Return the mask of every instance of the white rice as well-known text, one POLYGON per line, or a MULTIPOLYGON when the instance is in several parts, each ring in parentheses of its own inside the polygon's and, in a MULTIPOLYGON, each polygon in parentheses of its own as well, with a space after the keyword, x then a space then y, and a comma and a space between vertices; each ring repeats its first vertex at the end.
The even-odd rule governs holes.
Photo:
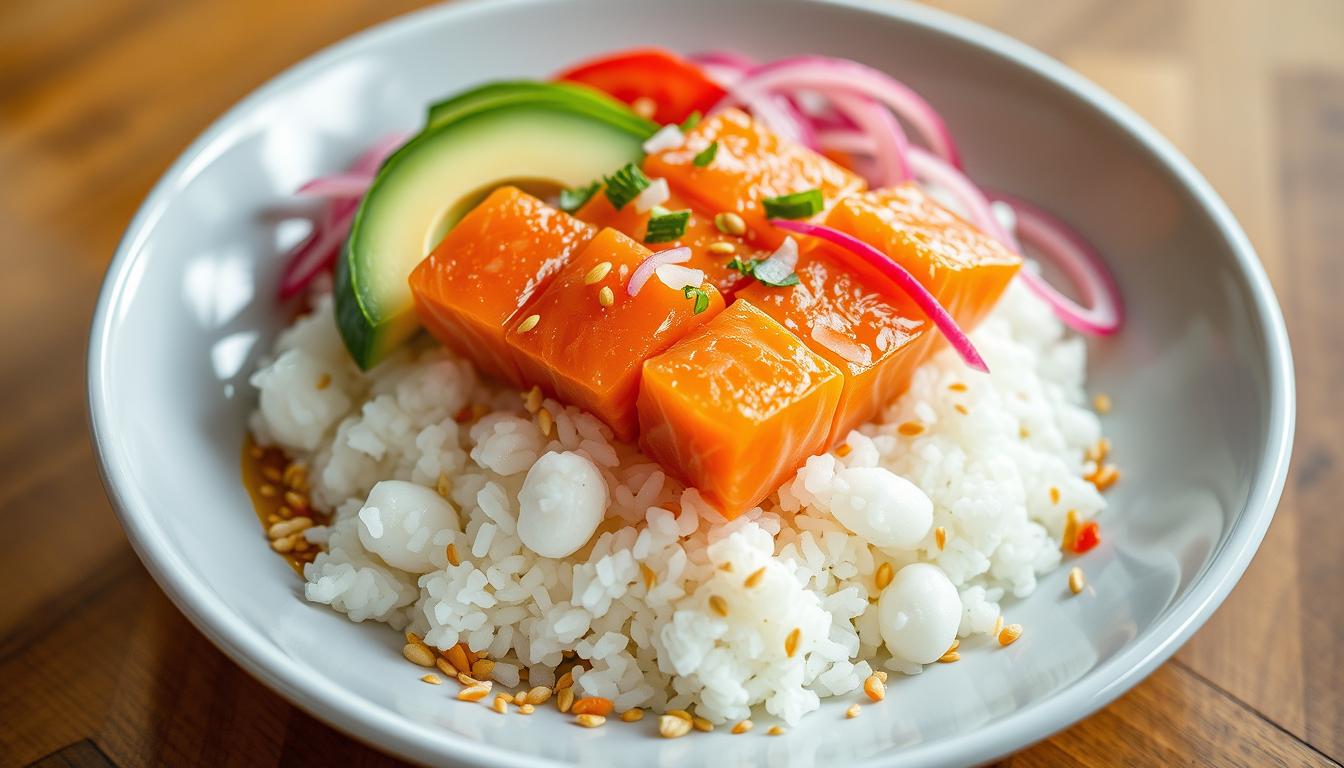
POLYGON ((469 365, 427 342, 401 352, 366 375, 352 367, 337 336, 329 297, 280 336, 272 356, 254 376, 261 403, 250 424, 258 441, 279 446, 309 467, 314 505, 334 513, 333 524, 307 534, 327 548, 305 569, 306 597, 361 621, 370 619, 413 630, 441 650, 462 641, 497 660, 493 677, 512 688, 526 666, 530 684, 548 684, 567 650, 592 664, 575 672, 580 693, 610 698, 618 709, 693 707, 715 723, 746 718, 755 705, 791 724, 819 705, 819 699, 856 690, 876 665, 912 675, 922 668, 884 652, 875 603, 874 571, 882 564, 935 563, 957 588, 962 604, 961 636, 990 632, 1004 598, 1030 595, 1039 576, 1058 566, 1066 509, 1090 519, 1105 503, 1085 475, 1084 450, 1100 438, 1099 420, 1084 406, 1084 342, 1070 337, 1039 301, 1015 284, 972 337, 994 373, 978 375, 947 350, 918 370, 910 389, 880 420, 848 435, 846 450, 815 456, 766 505, 729 522, 629 445, 617 443, 597 418, 550 400, 544 403, 556 424, 545 438, 517 393, 482 384, 469 365), (606 481, 611 504, 590 545, 561 560, 538 557, 517 535, 518 495, 530 467, 549 451, 570 451, 590 459, 606 481), (945 549, 935 546, 933 529, 912 549, 875 548, 838 523, 828 508, 840 470, 882 466, 912 481, 933 500, 933 526, 946 530, 945 549), (421 575, 395 570, 360 544, 358 513, 375 482, 400 479, 434 488, 445 480, 465 528, 400 532, 435 568, 421 575), (483 406, 486 414, 466 428, 453 416, 471 405, 483 406), (794 627, 802 631, 796 654, 787 656, 784 639, 794 627), (902 436, 897 426, 914 420, 927 428, 915 437, 902 436), (452 542, 462 560, 450 566, 444 548, 452 542), (743 578, 764 567, 760 583, 748 589, 743 578), (726 617, 710 607, 710 596, 724 599, 726 617), (654 574, 652 589, 645 585, 644 567, 654 574))

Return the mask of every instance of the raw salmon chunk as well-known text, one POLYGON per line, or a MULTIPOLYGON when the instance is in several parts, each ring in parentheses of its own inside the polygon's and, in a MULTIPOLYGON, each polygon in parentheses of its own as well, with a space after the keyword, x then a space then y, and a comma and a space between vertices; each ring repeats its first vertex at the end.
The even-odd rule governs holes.
POLYGON ((837 203, 826 218, 826 224, 856 237, 883 251, 886 255, 912 273, 939 301, 966 331, 973 328, 992 308, 1021 265, 1021 258, 970 224, 937 203, 912 183, 851 196, 837 203))
POLYGON ((650 278, 635 297, 628 296, 627 285, 631 272, 653 252, 613 228, 605 228, 563 269, 550 286, 517 315, 519 319, 507 329, 506 337, 526 385, 536 384, 565 403, 585 409, 603 419, 622 440, 632 440, 636 432, 635 403, 643 361, 663 351, 721 311, 725 303, 715 287, 705 282, 700 287, 708 297, 708 308, 696 314, 694 301, 655 276, 650 278), (592 281, 593 269, 605 263, 612 265, 600 280, 592 281), (613 303, 608 308, 601 305, 602 288, 610 288, 613 303))
POLYGON ((781 139, 741 111, 729 109, 702 121, 688 133, 682 147, 647 155, 643 168, 648 176, 666 178, 673 191, 691 200, 713 215, 722 212, 735 212, 743 218, 748 228, 747 241, 754 246, 773 248, 783 241, 785 234, 768 225, 762 199, 820 189, 827 208, 843 197, 865 189, 867 184, 861 177, 802 145, 781 139), (695 157, 713 142, 719 143, 714 158, 703 167, 695 166, 695 157))
MULTIPOLYGON (((671 211, 691 210, 684 236, 674 241, 647 245, 656 249, 685 246, 691 249, 692 255, 686 266, 703 270, 707 280, 727 297, 748 281, 743 273, 726 265, 735 257, 762 259, 768 256, 766 252, 753 248, 741 238, 720 232, 713 222, 713 215, 698 210, 679 195, 673 194, 662 206, 671 211), (732 253, 713 253, 708 250, 714 243, 724 243, 734 247, 732 253)), ((595 195, 575 214, 580 219, 600 227, 612 227, 640 242, 644 241, 651 212, 639 213, 634 204, 627 204, 617 212, 605 195, 595 195)))
POLYGON ((810 349, 844 373, 844 385, 827 445, 831 444, 871 417, 905 390, 916 367, 927 358, 935 331, 921 310, 903 295, 878 289, 885 282, 843 263, 824 250, 816 249, 801 255, 796 271, 801 282, 790 288, 774 288, 755 282, 738 294, 802 339, 810 349))
POLYGON ((740 298, 716 318, 662 354, 645 362, 638 404, 641 448, 688 484, 697 488, 730 519, 759 503, 810 456, 824 448, 843 385, 840 370, 808 349, 797 337, 752 304, 740 298))
POLYGON ((522 382, 504 339, 505 333, 518 310, 543 289, 578 250, 590 242, 598 230, 513 187, 498 188, 466 215, 412 272, 409 281, 419 317, 426 328, 440 342, 475 362, 479 369, 516 385, 522 382))

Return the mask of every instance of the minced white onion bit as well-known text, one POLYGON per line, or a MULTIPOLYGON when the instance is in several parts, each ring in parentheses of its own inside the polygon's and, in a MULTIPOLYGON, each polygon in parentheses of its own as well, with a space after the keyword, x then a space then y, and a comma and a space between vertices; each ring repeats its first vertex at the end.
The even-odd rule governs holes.
POLYGON ((778 262, 783 266, 786 267, 788 272, 792 272, 796 267, 799 256, 798 246, 795 240, 791 237, 786 237, 784 241, 780 245, 771 255, 768 259, 778 262))
POLYGON ((647 155, 679 148, 684 144, 685 138, 679 127, 674 124, 669 124, 662 127, 643 143, 642 148, 647 155))
POLYGON ((655 178, 634 200, 634 205, 637 213, 645 213, 657 206, 661 205, 670 199, 670 190, 667 181, 662 178, 655 178))
POLYGON ((699 287, 705 281, 705 275, 702 270, 686 267, 676 264, 662 264, 655 269, 655 274, 662 283, 673 290, 681 291, 687 286, 699 287))

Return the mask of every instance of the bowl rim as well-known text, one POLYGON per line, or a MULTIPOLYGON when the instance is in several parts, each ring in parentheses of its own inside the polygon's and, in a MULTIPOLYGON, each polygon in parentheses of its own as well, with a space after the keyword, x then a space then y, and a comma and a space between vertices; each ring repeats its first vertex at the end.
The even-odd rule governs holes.
MULTIPOLYGON (((1285 324, 1271 284, 1249 240, 1221 198, 1183 155, 1137 114, 1096 85, 1039 50, 971 21, 928 7, 877 0, 809 0, 817 4, 871 13, 953 38, 1027 70, 1093 110, 1136 142, 1182 185, 1229 246, 1250 295, 1258 331, 1267 354, 1270 401, 1266 440, 1248 499, 1225 539, 1182 595, 1124 649, 1056 693, 960 737, 919 744, 864 761, 870 767, 896 760, 908 766, 984 763, 1020 749, 1068 727, 1106 705, 1146 677, 1183 645, 1220 605, 1249 565, 1272 519, 1286 479, 1295 424, 1294 370, 1285 324)), ((246 118, 256 105, 298 80, 359 49, 389 39, 430 18, 445 23, 482 14, 509 13, 550 0, 461 0, 401 15, 335 42, 277 74, 216 119, 168 168, 137 211, 119 243, 102 284, 91 327, 87 362, 89 423, 102 482, 134 550, 169 598, 205 636, 248 672, 307 713, 379 749, 422 762, 454 761, 483 768, 562 766, 547 758, 517 753, 401 717, 369 703, 325 677, 301 674, 276 647, 244 621, 191 570, 153 517, 123 457, 111 449, 110 413, 116 408, 108 399, 110 337, 129 283, 138 270, 148 234, 175 194, 211 160, 210 146, 249 126, 246 118)))

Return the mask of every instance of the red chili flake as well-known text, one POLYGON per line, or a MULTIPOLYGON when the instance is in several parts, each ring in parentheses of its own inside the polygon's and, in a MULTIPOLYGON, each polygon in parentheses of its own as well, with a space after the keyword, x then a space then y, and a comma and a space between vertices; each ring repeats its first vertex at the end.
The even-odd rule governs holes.
POLYGON ((1083 554, 1095 548, 1100 542, 1099 524, 1095 521, 1088 521, 1079 527, 1070 548, 1076 554, 1083 554))

